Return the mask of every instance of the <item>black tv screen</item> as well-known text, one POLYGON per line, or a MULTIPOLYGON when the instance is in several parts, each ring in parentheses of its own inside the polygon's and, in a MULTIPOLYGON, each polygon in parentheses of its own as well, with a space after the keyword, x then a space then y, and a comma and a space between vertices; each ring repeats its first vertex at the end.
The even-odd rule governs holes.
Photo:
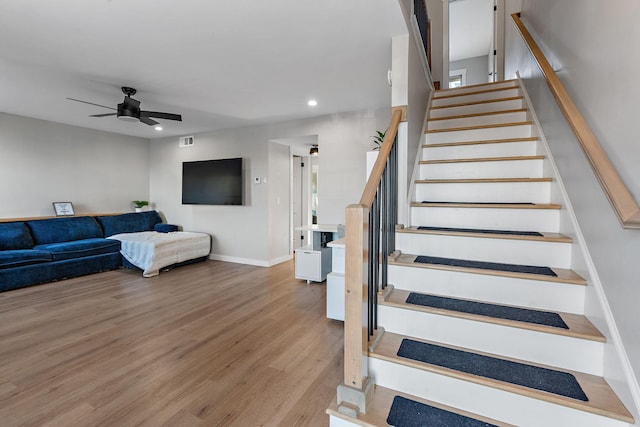
POLYGON ((187 162, 183 162, 182 189, 182 204, 219 205, 243 205, 242 158, 226 159, 187 162))

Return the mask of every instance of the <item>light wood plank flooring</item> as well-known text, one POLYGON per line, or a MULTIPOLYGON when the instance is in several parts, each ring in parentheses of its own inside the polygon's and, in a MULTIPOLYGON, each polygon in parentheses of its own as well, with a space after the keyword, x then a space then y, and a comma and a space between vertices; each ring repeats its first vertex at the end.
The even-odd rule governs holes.
POLYGON ((6 426, 327 426, 326 410, 342 377, 343 323, 325 319, 325 284, 310 284, 294 279, 292 262, 266 268, 210 261, 160 273, 158 277, 143 279, 140 272, 119 270, 18 290, 0 293, 0 425, 6 426))

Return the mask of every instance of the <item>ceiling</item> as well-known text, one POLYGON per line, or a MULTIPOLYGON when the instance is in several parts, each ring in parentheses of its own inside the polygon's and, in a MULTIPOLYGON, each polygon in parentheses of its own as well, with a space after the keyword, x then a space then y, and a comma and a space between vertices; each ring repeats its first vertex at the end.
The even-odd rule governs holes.
POLYGON ((311 117, 338 112, 390 106, 390 92, 386 73, 391 61, 391 36, 407 33, 398 2, 394 0, 180 0, 25 0, 0 2, 0 40, 4 41, 0 54, 0 112, 147 138, 186 135, 205 131, 311 117), (124 99, 120 86, 135 87, 142 109, 182 114, 183 122, 159 120, 164 128, 161 133, 142 123, 123 122, 114 117, 92 118, 87 115, 112 112, 104 108, 70 101, 67 97, 114 107, 124 99), (318 99, 317 107, 307 107, 307 100, 318 99))
POLYGON ((491 48, 491 42, 493 35, 493 10, 494 0, 457 0, 449 2, 449 61, 455 61, 468 58, 488 55, 491 48))

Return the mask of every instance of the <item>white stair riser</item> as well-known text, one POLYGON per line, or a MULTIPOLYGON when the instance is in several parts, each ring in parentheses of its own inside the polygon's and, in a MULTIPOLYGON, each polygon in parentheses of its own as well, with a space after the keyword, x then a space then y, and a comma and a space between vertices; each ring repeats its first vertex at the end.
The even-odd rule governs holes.
POLYGON ((373 357, 369 357, 369 370, 376 383, 384 387, 400 390, 422 398, 431 400, 505 422, 524 427, 555 426, 610 427, 629 426, 626 423, 564 406, 554 404, 463 380, 457 379, 443 375, 409 367, 373 357))
POLYGON ((427 133, 426 138, 426 144, 460 142, 485 140, 532 137, 532 125, 514 125, 512 126, 494 127, 464 130, 427 133))
POLYGON ((434 99, 444 96, 454 95, 458 95, 470 92, 476 92, 482 90, 492 89, 507 88, 518 88, 518 81, 508 80, 500 82, 493 83, 489 85, 477 85, 465 86, 457 88, 451 89, 445 89, 440 91, 436 91, 434 95, 434 99))
POLYGON ((468 299, 481 300, 486 302, 519 306, 545 310, 561 311, 576 314, 584 314, 585 286, 579 285, 480 274, 396 265, 389 265, 388 272, 389 276, 388 280, 395 288, 415 292, 468 299))
POLYGON ((543 159, 535 159, 533 160, 486 161, 474 162, 440 163, 430 164, 421 164, 419 173, 420 179, 433 179, 482 178, 540 178, 543 174, 543 159))
POLYGON ((475 144, 454 146, 436 147, 427 147, 422 149, 422 160, 440 160, 462 158, 481 158, 536 155, 537 147, 537 141, 524 141, 522 142, 506 142, 486 144, 475 144))
POLYGON ((429 234, 425 235, 413 233, 396 233, 396 249, 406 253, 451 258, 503 263, 546 266, 564 268, 570 268, 571 262, 571 243, 564 243, 510 239, 467 237, 429 234))
POLYGON ((360 427, 363 425, 360 423, 356 423, 348 421, 344 419, 331 414, 329 417, 329 427, 360 427))
POLYGON ((437 107, 447 105, 451 105, 496 99, 514 97, 521 96, 519 88, 508 89, 478 93, 447 97, 437 97, 432 100, 432 106, 437 107))
POLYGON ((521 209, 499 208, 468 208, 446 207, 411 207, 412 224, 439 227, 472 228, 507 230, 520 230, 557 233, 559 228, 559 210, 553 209, 521 209))
POLYGON ((582 339, 482 322, 382 305, 378 306, 378 325, 389 332, 466 348, 472 350, 500 355, 552 366, 558 368, 578 371, 595 375, 602 375, 603 351, 604 343, 582 339))
POLYGON ((511 182, 507 183, 497 182, 489 183, 416 183, 416 201, 475 202, 534 203, 549 203, 551 182, 511 182))
POLYGON ((431 109, 429 115, 430 118, 436 118, 457 115, 482 113, 486 112, 495 111, 515 109, 523 108, 523 102, 521 98, 513 99, 484 103, 464 105, 465 106, 454 106, 441 108, 431 109))
POLYGON ((515 112, 496 114, 485 115, 460 118, 455 118, 443 120, 428 120, 428 130, 452 128, 483 125, 507 123, 527 121, 527 114, 525 110, 524 112, 515 112))

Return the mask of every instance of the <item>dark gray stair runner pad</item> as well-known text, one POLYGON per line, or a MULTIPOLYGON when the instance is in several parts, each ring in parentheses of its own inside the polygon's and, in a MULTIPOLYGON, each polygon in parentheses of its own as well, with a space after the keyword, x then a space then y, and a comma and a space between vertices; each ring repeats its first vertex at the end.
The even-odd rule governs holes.
POLYGON ((587 397, 574 376, 569 373, 492 357, 408 339, 403 339, 397 354, 398 356, 482 377, 493 379, 582 401, 588 401, 587 397))
POLYGON ((399 396, 395 396, 386 421, 390 426, 399 427, 423 427, 427 426, 432 427, 497 427, 493 424, 491 424, 428 405, 399 396))
POLYGON ((446 258, 427 256, 418 256, 415 260, 416 263, 434 264, 470 268, 485 269, 497 271, 503 271, 543 275, 556 277, 557 275, 548 267, 511 264, 498 263, 479 261, 465 260, 446 258))
POLYGON ((480 229, 458 228, 440 227, 420 226, 416 229, 421 230, 439 231, 454 232, 475 233, 490 234, 511 235, 526 236, 536 236, 541 237, 544 235, 542 233, 530 231, 520 231, 502 230, 480 229))
POLYGON ((411 292, 406 300, 406 303, 423 306, 496 318, 510 320, 565 329, 570 329, 557 313, 486 303, 470 301, 447 297, 417 293, 411 292))

